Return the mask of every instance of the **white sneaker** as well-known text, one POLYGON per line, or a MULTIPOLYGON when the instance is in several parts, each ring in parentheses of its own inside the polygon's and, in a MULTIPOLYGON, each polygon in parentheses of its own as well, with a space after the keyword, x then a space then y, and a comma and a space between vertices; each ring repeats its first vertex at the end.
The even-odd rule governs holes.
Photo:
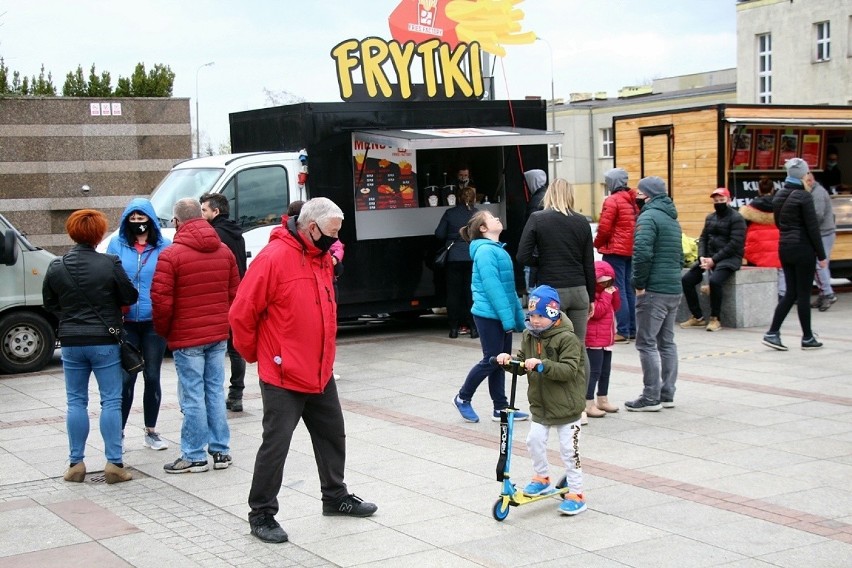
POLYGON ((162 439, 158 433, 154 432, 146 431, 144 438, 144 446, 152 449, 153 450, 165 450, 169 448, 168 442, 162 439))

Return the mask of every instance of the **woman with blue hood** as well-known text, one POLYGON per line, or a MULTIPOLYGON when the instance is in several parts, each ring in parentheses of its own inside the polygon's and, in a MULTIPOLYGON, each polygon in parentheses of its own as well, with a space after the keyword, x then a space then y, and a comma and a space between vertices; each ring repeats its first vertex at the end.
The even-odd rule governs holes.
MULTIPOLYGON (((166 347, 166 340, 154 332, 150 290, 159 255, 172 242, 162 235, 156 213, 150 201, 144 198, 134 198, 123 212, 118 232, 109 243, 107 253, 118 256, 126 273, 139 293, 138 301, 124 314, 124 326, 127 341, 139 348, 145 359, 143 371, 144 383, 143 408, 145 428, 144 445, 154 450, 166 450, 169 444, 155 431, 161 402, 160 370, 166 347)), ((132 405, 137 374, 131 375, 123 371, 122 404, 122 433, 127 422, 132 405)))

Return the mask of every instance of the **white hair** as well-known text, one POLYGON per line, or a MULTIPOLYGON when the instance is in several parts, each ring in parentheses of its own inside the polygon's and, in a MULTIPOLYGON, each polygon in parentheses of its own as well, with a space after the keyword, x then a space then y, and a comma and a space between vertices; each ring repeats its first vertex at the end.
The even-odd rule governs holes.
POLYGON ((333 219, 344 219, 344 214, 340 207, 328 198, 322 197, 318 197, 306 201, 302 207, 297 219, 297 225, 299 229, 305 229, 312 221, 318 225, 323 224, 328 220, 333 219))

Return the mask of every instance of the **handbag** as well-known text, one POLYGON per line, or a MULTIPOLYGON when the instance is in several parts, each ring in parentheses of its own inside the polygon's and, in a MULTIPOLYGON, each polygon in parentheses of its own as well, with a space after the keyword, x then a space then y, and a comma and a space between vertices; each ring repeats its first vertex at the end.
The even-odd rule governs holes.
POLYGON ((134 345, 124 340, 122 336, 122 330, 108 325, 106 321, 92 304, 86 295, 80 288, 76 280, 66 266, 63 258, 61 263, 69 277, 76 290, 96 315, 102 322, 109 332, 116 340, 120 347, 120 358, 122 367, 129 375, 137 374, 144 366, 144 358, 140 350, 134 345))
POLYGON ((449 251, 452 247, 456 241, 453 241, 445 248, 438 252, 434 260, 434 266, 441 268, 445 267, 447 260, 449 251))

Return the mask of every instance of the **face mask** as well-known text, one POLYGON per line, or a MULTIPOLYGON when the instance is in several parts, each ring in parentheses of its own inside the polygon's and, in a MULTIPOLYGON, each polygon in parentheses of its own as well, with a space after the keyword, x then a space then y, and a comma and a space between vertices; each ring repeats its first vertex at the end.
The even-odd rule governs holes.
POLYGON ((458 181, 458 185, 462 187, 466 187, 467 186, 469 182, 469 178, 458 178, 457 183, 458 181))
POLYGON ((605 291, 608 287, 612 285, 612 280, 605 280, 607 281, 600 282, 596 282, 596 291, 600 293, 601 292, 605 291))
POLYGON ((836 166, 837 165, 837 161, 833 160, 829 160, 831 161, 827 161, 827 166, 830 168, 832 168, 836 166))
POLYGON ((644 198, 638 198, 634 201, 636 201, 636 205, 640 208, 638 209, 642 209, 646 203, 646 199, 644 198))
POLYGON ((311 237, 313 241, 315 246, 323 252, 327 252, 330 248, 338 239, 325 234, 322 231, 317 224, 317 229, 320 233, 320 238, 315 240, 311 237))
POLYGON ((147 233, 149 226, 149 222, 128 222, 129 227, 132 234, 139 235, 147 233))
POLYGON ((714 203, 714 208, 716 213, 719 214, 723 213, 727 208, 728 207, 727 203, 714 203))

